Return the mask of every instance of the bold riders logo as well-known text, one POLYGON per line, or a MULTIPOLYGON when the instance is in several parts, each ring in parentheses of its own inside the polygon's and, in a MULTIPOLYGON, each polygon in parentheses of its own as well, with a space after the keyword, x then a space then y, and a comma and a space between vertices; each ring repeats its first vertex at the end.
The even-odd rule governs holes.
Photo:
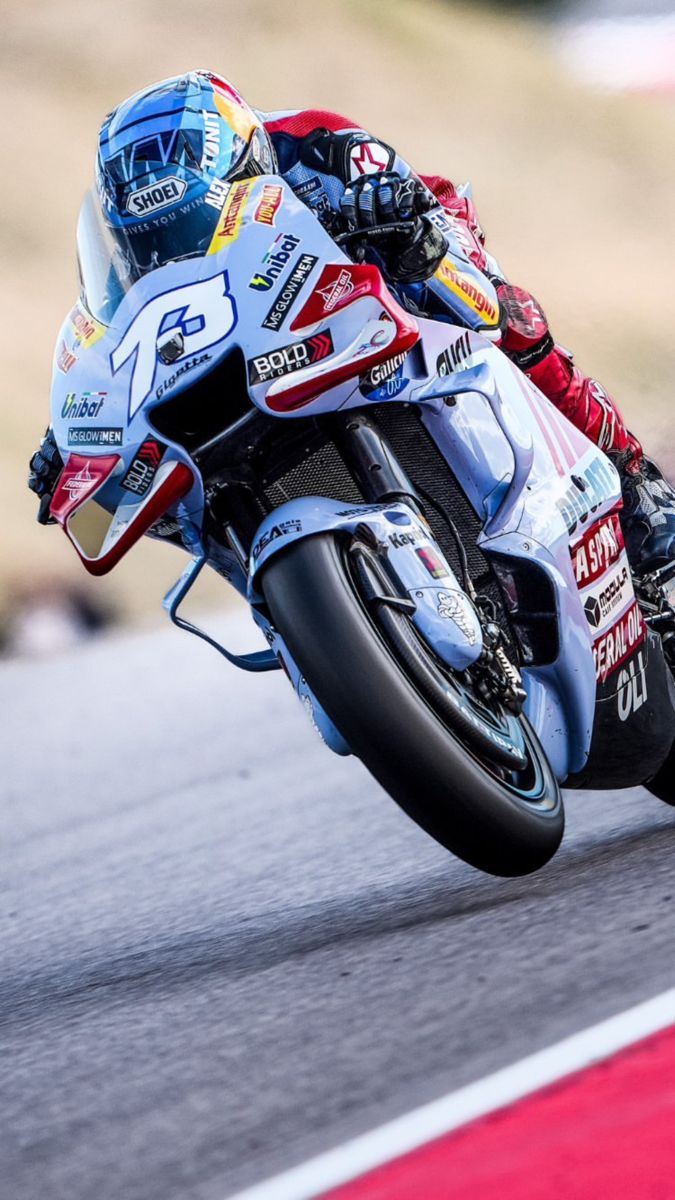
POLYGON ((327 330, 301 341, 296 342, 252 359, 248 363, 249 384, 253 386, 279 378, 322 360, 330 355, 334 350, 331 332, 327 330))

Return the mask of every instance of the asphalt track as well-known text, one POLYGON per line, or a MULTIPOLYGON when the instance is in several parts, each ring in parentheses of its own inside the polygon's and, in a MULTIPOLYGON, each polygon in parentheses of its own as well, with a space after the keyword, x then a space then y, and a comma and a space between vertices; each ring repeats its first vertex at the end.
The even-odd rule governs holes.
MULTIPOLYGON (((353 760, 339 760, 322 747, 282 675, 250 677, 232 670, 207 648, 177 631, 116 637, 40 663, 8 663, 0 668, 2 869, 0 873, 0 1196, 12 1200, 217 1200, 674 985, 675 812, 640 790, 612 795, 568 795, 568 835, 554 863, 534 878, 496 882, 454 860, 416 829, 353 760)), ((245 613, 226 622, 229 640, 252 645, 253 629, 245 613)))

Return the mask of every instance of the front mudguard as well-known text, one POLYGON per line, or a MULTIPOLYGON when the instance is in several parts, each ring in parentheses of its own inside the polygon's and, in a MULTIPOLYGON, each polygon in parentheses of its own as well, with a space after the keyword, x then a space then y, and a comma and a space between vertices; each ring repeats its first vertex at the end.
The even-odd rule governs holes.
POLYGON ((359 536, 386 557, 389 569, 415 607, 410 619, 423 639, 446 664, 457 671, 464 670, 479 658, 483 649, 482 630, 476 610, 461 586, 423 519, 403 502, 351 505, 322 497, 304 497, 280 506, 262 522, 254 538, 249 567, 248 598, 253 607, 263 601, 258 585, 260 573, 271 558, 298 540, 328 532, 359 536))

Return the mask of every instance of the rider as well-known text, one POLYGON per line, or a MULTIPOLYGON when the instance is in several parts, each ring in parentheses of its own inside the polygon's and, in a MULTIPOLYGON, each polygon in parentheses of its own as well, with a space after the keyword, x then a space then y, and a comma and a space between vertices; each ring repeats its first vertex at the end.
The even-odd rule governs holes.
MULTIPOLYGON (((198 71, 148 87, 122 104, 107 117, 100 131, 97 161, 97 186, 108 229, 120 250, 130 282, 147 270, 178 257, 207 250, 230 180, 278 172, 332 234, 385 225, 397 226, 390 236, 378 237, 374 258, 406 304, 443 319, 439 298, 424 286, 441 263, 448 241, 426 213, 440 202, 470 260, 495 284, 502 311, 500 346, 505 353, 580 430, 612 457, 620 473, 624 504, 622 518, 628 554, 634 568, 644 572, 675 558, 675 492, 626 427, 614 402, 598 382, 583 375, 568 352, 554 342, 542 307, 526 290, 508 283, 488 251, 472 200, 440 176, 417 176, 394 150, 342 116, 316 109, 263 114, 250 108, 232 85, 211 72, 198 71)), ((32 460, 29 485, 41 499, 38 520, 49 521, 49 503, 63 464, 50 429, 32 460)))

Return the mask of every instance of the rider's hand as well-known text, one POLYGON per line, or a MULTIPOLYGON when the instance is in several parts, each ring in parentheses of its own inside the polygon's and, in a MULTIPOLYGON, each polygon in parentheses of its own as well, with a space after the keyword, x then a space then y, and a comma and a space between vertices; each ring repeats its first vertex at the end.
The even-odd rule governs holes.
POLYGON ((362 231, 366 240, 369 232, 379 227, 377 248, 385 263, 387 275, 392 279, 402 283, 424 281, 438 268, 447 248, 447 242, 442 232, 424 215, 436 203, 427 188, 416 178, 403 179, 393 171, 364 176, 348 185, 341 200, 341 211, 349 232, 362 231), (396 226, 388 237, 382 226, 396 226))
POLYGON ((342 214, 350 231, 399 222, 415 222, 432 207, 434 200, 421 181, 413 177, 404 179, 393 171, 362 176, 347 186, 340 203, 342 214))
POLYGON ((29 465, 28 487, 39 497, 40 503, 37 519, 39 523, 44 524, 50 523, 49 508, 58 478, 63 468, 63 461, 54 437, 53 430, 49 426, 38 449, 31 458, 29 465))

